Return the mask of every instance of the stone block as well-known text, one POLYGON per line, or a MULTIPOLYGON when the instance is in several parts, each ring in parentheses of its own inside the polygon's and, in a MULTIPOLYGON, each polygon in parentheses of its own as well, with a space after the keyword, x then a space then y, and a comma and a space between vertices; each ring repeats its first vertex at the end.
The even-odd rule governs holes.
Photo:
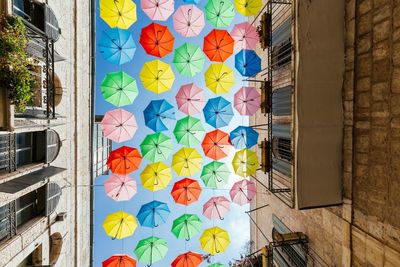
POLYGON ((363 15, 367 13, 372 10, 373 6, 373 1, 371 0, 365 0, 361 2, 360 2, 357 7, 357 12, 359 16, 363 15))
POLYGON ((391 33, 391 21, 387 19, 373 26, 373 42, 376 43, 377 43, 386 39, 389 38, 389 37, 391 33))
POLYGON ((356 153, 356 162, 357 164, 368 165, 369 163, 369 153, 356 153))
POLYGON ((384 59, 373 63, 373 67, 372 80, 373 83, 382 82, 388 81, 390 77, 390 60, 388 59, 384 59))
POLYGON ((367 54, 360 55, 357 59, 357 63, 356 76, 358 78, 369 76, 371 75, 372 68, 372 64, 371 60, 372 60, 371 55, 367 53, 367 54))
POLYGON ((373 148, 383 148, 387 146, 388 140, 388 132, 386 128, 373 128, 371 131, 370 139, 370 143, 373 148))
POLYGON ((392 36, 393 40, 393 42, 398 42, 400 39, 400 28, 396 28, 398 29, 393 30, 392 36))
POLYGON ((381 83, 377 83, 372 86, 372 101, 387 101, 389 97, 390 89, 389 85, 387 82, 383 82, 381 83))
POLYGON ((373 60, 374 62, 389 58, 390 53, 390 49, 389 42, 390 41, 386 40, 384 41, 383 41, 374 45, 373 50, 373 60))
POLYGON ((400 64, 400 42, 396 43, 394 43, 393 46, 393 55, 392 57, 393 61, 393 65, 395 66, 399 66, 400 64))
POLYGON ((393 11, 393 27, 396 29, 400 27, 400 6, 396 6, 393 11))
POLYGON ((360 135, 362 136, 357 136, 355 142, 355 148, 357 152, 368 152, 369 150, 370 143, 369 136, 367 135, 360 135))
POLYGON ((391 5, 389 4, 385 4, 383 5, 379 5, 378 8, 373 11, 373 22, 374 24, 379 22, 390 17, 392 13, 391 5))
POLYGON ((393 70, 392 79, 392 86, 391 88, 393 93, 400 93, 400 68, 396 68, 393 70))
POLYGON ((384 254, 382 244, 381 244, 376 240, 371 237, 367 236, 366 241, 366 257, 367 265, 372 266, 383 266, 384 258, 384 254))
POLYGON ((391 111, 393 116, 400 116, 400 94, 395 94, 397 95, 392 95, 391 100, 390 98, 391 106, 391 111))
POLYGON ((385 101, 381 101, 379 102, 373 102, 371 110, 371 116, 372 118, 376 117, 383 118, 389 118, 390 116, 389 103, 385 101))
POLYGON ((350 71, 346 71, 344 79, 344 99, 347 100, 353 100, 354 94, 354 71, 352 70, 350 71))
POLYGON ((356 106, 359 108, 369 108, 370 106, 370 98, 371 100, 370 92, 364 92, 356 95, 356 106))
POLYGON ((363 54, 370 51, 372 44, 372 35, 373 34, 369 33, 358 38, 357 43, 357 54, 363 54))
POLYGON ((370 91, 371 87, 371 81, 370 77, 365 77, 357 80, 356 87, 356 91, 359 92, 365 92, 370 91))
POLYGON ((370 12, 365 14, 360 17, 358 23, 356 24, 358 27, 358 36, 360 36, 372 31, 372 13, 370 12))

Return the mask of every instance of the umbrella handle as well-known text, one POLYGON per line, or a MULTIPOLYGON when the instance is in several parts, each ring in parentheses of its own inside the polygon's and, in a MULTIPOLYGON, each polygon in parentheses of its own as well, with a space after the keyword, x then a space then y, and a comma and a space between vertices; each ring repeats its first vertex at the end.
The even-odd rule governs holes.
POLYGON ((190 241, 190 238, 185 238, 186 241, 190 241))
POLYGON ((155 184, 155 186, 159 184, 158 179, 156 178, 153 183, 154 186, 155 184))
POLYGON ((188 13, 188 17, 189 23, 191 18, 192 13, 192 9, 191 8, 187 10, 189 11, 186 13, 188 13))
POLYGON ((159 225, 155 223, 154 226, 155 228, 159 226, 159 225))
POLYGON ((219 180, 217 175, 216 178, 217 182, 223 182, 223 180, 219 180))
POLYGON ((218 215, 220 219, 220 220, 224 220, 224 219, 221 215, 217 206, 215 202, 214 205, 217 211, 218 215))
POLYGON ((185 163, 184 167, 186 168, 189 168, 188 162, 186 158, 185 163))
POLYGON ((246 195, 242 189, 243 188, 239 188, 239 189, 250 203, 251 199, 249 199, 247 195, 246 195))
POLYGON ((158 34, 163 32, 161 31, 163 30, 158 30, 156 34, 156 40, 159 41, 159 39, 158 34))

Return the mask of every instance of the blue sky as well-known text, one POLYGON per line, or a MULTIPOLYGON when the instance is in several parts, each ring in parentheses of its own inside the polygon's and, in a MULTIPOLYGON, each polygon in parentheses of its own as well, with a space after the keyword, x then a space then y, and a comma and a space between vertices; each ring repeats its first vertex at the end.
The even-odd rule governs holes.
MULTIPOLYGON (((189 250, 200 253, 204 253, 201 249, 198 239, 200 235, 187 242, 175 238, 170 231, 173 220, 185 213, 197 213, 203 221, 203 230, 213 226, 219 226, 227 230, 230 234, 231 244, 225 253, 214 256, 212 261, 226 264, 231 260, 238 257, 243 245, 249 238, 249 221, 244 211, 249 209, 248 205, 241 207, 233 203, 231 205, 231 211, 225 216, 225 220, 211 221, 202 215, 202 205, 212 196, 224 195, 229 199, 229 189, 232 184, 240 179, 234 173, 230 163, 235 151, 232 147, 230 156, 220 161, 226 162, 232 173, 228 184, 225 189, 218 190, 204 189, 199 201, 187 207, 175 204, 170 194, 173 183, 183 178, 178 176, 174 173, 173 180, 166 189, 153 193, 141 187, 139 174, 149 162, 144 158, 140 169, 129 175, 138 182, 138 192, 130 201, 122 202, 116 202, 106 196, 102 185, 109 176, 102 176, 96 179, 94 190, 95 194, 94 217, 94 266, 101 266, 101 262, 114 254, 123 253, 136 257, 133 251, 138 241, 149 236, 153 235, 167 240, 169 247, 168 255, 163 260, 152 265, 155 267, 168 267, 176 256, 189 250), (102 227, 102 223, 107 214, 121 210, 136 215, 142 205, 154 199, 165 202, 169 205, 171 212, 167 223, 154 229, 146 228, 139 226, 133 236, 120 240, 112 240, 105 233, 102 227)), ((175 94, 181 85, 193 82, 204 89, 207 98, 217 97, 211 91, 206 88, 204 81, 204 72, 211 62, 207 59, 202 72, 193 78, 180 75, 172 65, 173 53, 166 56, 161 60, 171 65, 174 71, 176 78, 173 89, 159 95, 153 93, 143 88, 139 78, 139 73, 143 64, 157 58, 147 55, 139 43, 139 38, 141 29, 152 22, 140 9, 140 1, 136 0, 138 21, 129 28, 137 45, 134 61, 120 66, 113 65, 102 58, 98 51, 96 55, 96 114, 103 114, 107 111, 117 108, 103 100, 100 88, 101 81, 108 72, 119 71, 127 72, 136 79, 139 89, 139 95, 132 105, 125 106, 124 109, 134 113, 139 127, 133 139, 123 143, 113 144, 114 148, 125 145, 137 148, 146 135, 154 132, 144 125, 143 111, 149 102, 154 99, 165 99, 176 107, 175 94)), ((175 38, 175 48, 186 42, 202 46, 204 36, 214 28, 207 20, 205 27, 198 37, 186 38, 179 35, 173 28, 171 16, 166 22, 156 22, 168 26, 175 38)), ((228 133, 239 125, 248 125, 248 119, 235 111, 235 115, 229 126, 220 129, 228 133)), ((222 95, 226 99, 233 102, 233 94, 241 87, 246 85, 239 73, 235 69, 235 77, 236 83, 230 93, 222 95)), ((97 2, 96 23, 96 41, 99 42, 102 32, 110 27, 99 17, 99 8, 97 2)), ((237 14, 234 21, 226 30, 231 31, 234 24, 246 21, 245 17, 237 14)), ((201 119, 207 132, 215 129, 205 123, 203 114, 199 113, 195 117, 201 119)), ((163 132, 173 139, 175 152, 183 146, 177 144, 171 131, 163 132)), ((213 160, 205 157, 199 145, 195 147, 203 156, 203 166, 213 160)), ((225 63, 234 70, 234 54, 225 63)), ((207 0, 201 0, 197 7, 203 10, 207 0)), ((185 114, 177 110, 177 119, 184 118, 185 114)), ((176 0, 175 9, 183 4, 183 0, 176 0)), ((200 172, 192 179, 197 179, 202 186, 204 185, 200 179, 200 172)), ((168 166, 171 162, 171 157, 165 162, 168 166)), ((147 265, 138 262, 139 267, 147 265)), ((204 261, 201 266, 208 266, 204 261)))

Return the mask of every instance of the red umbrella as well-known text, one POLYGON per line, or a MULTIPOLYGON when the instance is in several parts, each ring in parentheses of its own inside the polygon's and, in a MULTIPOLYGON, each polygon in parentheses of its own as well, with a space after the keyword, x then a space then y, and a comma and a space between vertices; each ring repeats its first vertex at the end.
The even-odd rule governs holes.
POLYGON ((127 255, 121 254, 115 254, 106 260, 102 262, 102 267, 136 267, 136 260, 127 255))
POLYGON ((174 261, 171 264, 172 267, 196 267, 200 265, 202 261, 202 255, 200 254, 189 251, 189 252, 184 253, 176 257, 174 261))
POLYGON ((166 26, 155 23, 152 23, 142 29, 139 42, 145 50, 147 54, 152 55, 158 57, 163 57, 171 52, 172 52, 174 44, 174 37, 166 26))
POLYGON ((204 37, 203 51, 211 61, 223 62, 233 54, 234 46, 234 40, 226 30, 213 29, 208 35, 204 37))
POLYGON ((197 201, 202 191, 201 187, 197 181, 189 178, 185 178, 176 182, 174 185, 172 189, 171 194, 177 204, 188 205, 192 203, 197 201))
POLYGON ((123 175, 128 174, 138 169, 142 160, 142 157, 137 149, 131 147, 125 146, 124 146, 112 151, 109 156, 107 161, 107 165, 112 172, 116 174, 121 174, 123 175))
POLYGON ((231 145, 232 145, 228 134, 218 129, 207 133, 203 140, 202 145, 203 150, 206 156, 215 160, 218 160, 225 157, 229 154, 229 152, 231 145))

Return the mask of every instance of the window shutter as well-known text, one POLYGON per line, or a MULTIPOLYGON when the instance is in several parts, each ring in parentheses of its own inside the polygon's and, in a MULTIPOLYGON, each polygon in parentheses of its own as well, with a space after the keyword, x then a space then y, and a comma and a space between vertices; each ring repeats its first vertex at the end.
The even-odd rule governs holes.
POLYGON ((44 215, 48 216, 52 214, 55 211, 60 199, 62 193, 61 189, 57 183, 49 183, 47 184, 46 197, 46 214, 44 215))
POLYGON ((46 135, 46 163, 50 163, 54 161, 58 155, 60 148, 60 139, 58 133, 53 130, 47 130, 46 135))

